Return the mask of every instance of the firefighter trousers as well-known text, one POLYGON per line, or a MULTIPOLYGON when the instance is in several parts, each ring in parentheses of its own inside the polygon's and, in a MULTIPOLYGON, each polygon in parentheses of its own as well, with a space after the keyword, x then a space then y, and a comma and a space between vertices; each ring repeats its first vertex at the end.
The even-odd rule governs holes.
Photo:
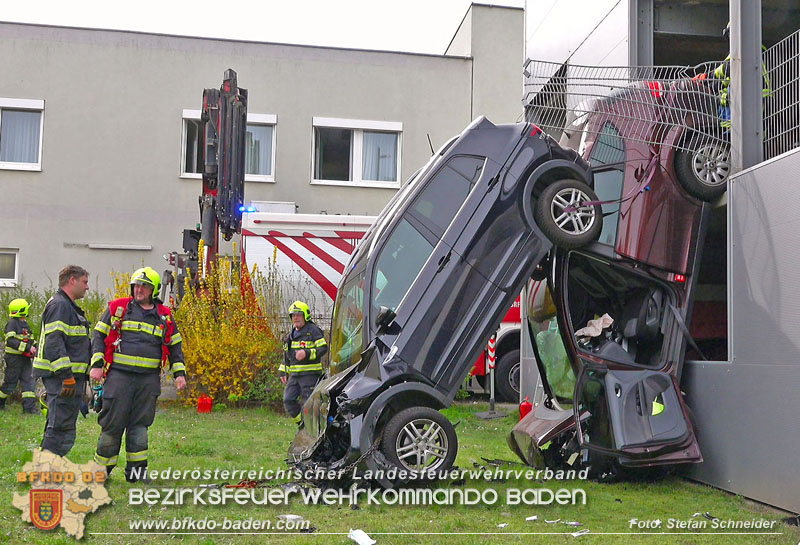
POLYGON ((76 423, 85 388, 87 378, 86 374, 77 374, 73 376, 76 382, 75 393, 72 397, 64 397, 60 395, 63 381, 61 377, 53 376, 42 378, 46 390, 48 407, 47 420, 44 436, 41 444, 41 448, 65 457, 74 444, 76 436, 76 423))
POLYGON ((302 407, 310 396, 319 379, 322 374, 316 373, 307 373, 290 373, 285 388, 283 400, 285 409, 289 415, 299 422, 302 407))
POLYGON ((15 390, 18 382, 20 383, 22 391, 22 398, 23 410, 26 412, 38 412, 34 390, 34 381, 32 377, 32 365, 31 358, 22 355, 8 354, 6 352, 5 357, 6 364, 4 381, 0 389, 0 408, 4 405, 6 400, 15 390))
POLYGON ((95 457, 96 462, 106 467, 109 473, 117 463, 123 434, 125 435, 126 451, 126 477, 132 468, 147 468, 148 450, 148 428, 154 421, 157 402, 161 390, 159 373, 142 373, 128 372, 116 369, 112 366, 103 384, 102 407, 98 416, 98 422, 102 429, 98 442, 95 457))

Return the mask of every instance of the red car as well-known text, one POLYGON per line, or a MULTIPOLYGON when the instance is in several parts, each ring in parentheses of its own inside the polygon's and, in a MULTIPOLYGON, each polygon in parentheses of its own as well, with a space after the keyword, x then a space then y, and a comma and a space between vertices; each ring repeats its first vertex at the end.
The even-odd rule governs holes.
POLYGON ((729 148, 719 127, 713 95, 703 90, 704 82, 684 80, 665 85, 655 82, 639 82, 590 104, 567 125, 561 144, 576 147, 592 167, 595 191, 604 208, 603 230, 598 241, 576 251, 554 248, 547 263, 529 283, 528 322, 546 399, 514 428, 508 438, 510 447, 527 463, 538 466, 589 465, 596 474, 614 473, 618 468, 702 461, 690 414, 679 387, 686 346, 694 344, 688 330, 701 253, 711 208, 705 201, 713 201, 725 192, 729 168, 729 148))

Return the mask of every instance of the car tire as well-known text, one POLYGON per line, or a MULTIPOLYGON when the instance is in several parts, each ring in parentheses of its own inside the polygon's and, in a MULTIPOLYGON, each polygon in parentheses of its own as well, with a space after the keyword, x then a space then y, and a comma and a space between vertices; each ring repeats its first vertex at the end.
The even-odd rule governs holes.
POLYGON ((597 204, 581 207, 576 210, 564 212, 566 208, 587 201, 598 201, 598 197, 589 186, 576 180, 564 179, 553 183, 546 187, 539 197, 535 204, 534 219, 541 230, 555 245, 565 249, 577 249, 598 239, 602 230, 602 212, 601 205, 597 204))
POLYGON ((520 349, 510 350, 498 360, 495 371, 495 391, 499 400, 512 403, 519 403, 520 389, 519 379, 520 375, 520 349))
POLYGON ((381 450, 387 459, 402 470, 418 472, 427 471, 444 472, 451 468, 455 460, 458 448, 458 443, 455 429, 448 419, 438 411, 428 407, 419 406, 403 410, 395 415, 388 421, 382 437, 381 450))
POLYGON ((694 197, 707 202, 715 201, 725 193, 731 169, 730 145, 708 136, 696 135, 687 142, 686 149, 677 151, 675 158, 675 171, 677 179, 683 189, 694 197))

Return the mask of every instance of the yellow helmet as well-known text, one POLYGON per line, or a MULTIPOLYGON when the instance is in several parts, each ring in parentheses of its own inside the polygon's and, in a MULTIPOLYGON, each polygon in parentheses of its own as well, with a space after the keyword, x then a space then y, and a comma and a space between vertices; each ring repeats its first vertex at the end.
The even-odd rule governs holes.
POLYGON ((130 284, 131 288, 131 296, 133 296, 133 287, 135 284, 139 284, 151 286, 153 289, 152 297, 157 298, 159 294, 161 282, 160 275, 152 267, 144 267, 136 270, 131 276, 130 284))
POLYGON ((306 322, 310 321, 311 317, 310 310, 309 306, 305 303, 301 301, 296 301, 290 305, 289 310, 289 316, 296 313, 302 313, 304 316, 306 322))
POLYGON ((9 307, 9 317, 24 317, 28 316, 30 304, 24 299, 15 299, 10 302, 9 307))

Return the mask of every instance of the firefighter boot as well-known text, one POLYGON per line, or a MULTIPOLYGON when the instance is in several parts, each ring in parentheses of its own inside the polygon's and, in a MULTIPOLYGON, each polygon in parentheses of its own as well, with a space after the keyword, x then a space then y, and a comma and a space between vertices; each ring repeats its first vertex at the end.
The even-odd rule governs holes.
POLYGON ((41 411, 39 410, 37 400, 33 392, 23 392, 23 398, 22 402, 23 406, 23 414, 32 414, 36 415, 41 414, 41 411))
MULTIPOLYGON (((0 397, 0 410, 5 410, 5 408, 7 397, 0 397)), ((1 391, 0 394, 1 395, 2 395, 1 391)))
POLYGON ((136 482, 141 482, 145 484, 150 484, 151 480, 147 475, 147 461, 143 462, 128 462, 125 469, 125 475, 126 481, 133 483, 136 482))

